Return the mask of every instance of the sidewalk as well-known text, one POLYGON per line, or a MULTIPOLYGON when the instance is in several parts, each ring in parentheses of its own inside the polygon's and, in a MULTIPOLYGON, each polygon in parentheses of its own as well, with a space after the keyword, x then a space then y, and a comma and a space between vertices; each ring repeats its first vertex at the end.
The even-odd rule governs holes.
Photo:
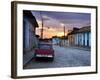
POLYGON ((90 47, 86 47, 78 46, 68 46, 69 49, 70 47, 73 48, 82 50, 89 51, 92 49, 90 47))
POLYGON ((69 48, 73 48, 82 50, 89 51, 92 49, 90 47, 86 47, 78 46, 61 46, 59 47, 63 47, 67 48, 65 47, 69 48))
POLYGON ((30 51, 29 51, 23 55, 23 66, 25 66, 34 56, 34 50, 30 51))

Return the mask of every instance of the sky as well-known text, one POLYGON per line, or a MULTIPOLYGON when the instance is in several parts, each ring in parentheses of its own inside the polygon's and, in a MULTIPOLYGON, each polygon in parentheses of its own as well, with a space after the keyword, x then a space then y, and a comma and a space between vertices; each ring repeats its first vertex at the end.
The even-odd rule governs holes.
POLYGON ((78 13, 72 12, 59 12, 45 11, 32 11, 32 13, 35 17, 38 23, 39 27, 39 28, 36 29, 36 34, 39 35, 41 34, 41 30, 42 24, 43 23, 43 38, 51 38, 53 36, 64 36, 64 26, 65 28, 65 35, 67 35, 68 31, 73 29, 73 27, 81 28, 82 27, 86 26, 90 26, 91 22, 91 14, 89 13, 80 13, 76 12, 78 13), (43 21, 42 20, 43 18, 43 21))

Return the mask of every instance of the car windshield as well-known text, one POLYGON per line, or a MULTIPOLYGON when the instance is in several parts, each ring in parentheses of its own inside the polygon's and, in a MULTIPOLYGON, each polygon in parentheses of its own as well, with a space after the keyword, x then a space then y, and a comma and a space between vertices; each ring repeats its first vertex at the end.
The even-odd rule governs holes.
POLYGON ((53 47, 51 45, 45 44, 39 44, 39 48, 42 49, 51 49, 53 47))

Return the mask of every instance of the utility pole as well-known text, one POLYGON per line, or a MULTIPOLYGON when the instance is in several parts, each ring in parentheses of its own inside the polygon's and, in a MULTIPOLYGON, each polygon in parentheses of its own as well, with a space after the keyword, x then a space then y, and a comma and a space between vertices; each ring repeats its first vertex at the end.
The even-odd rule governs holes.
POLYGON ((64 39, 65 37, 65 25, 64 27, 64 39))
POLYGON ((41 35, 41 39, 43 39, 43 22, 42 20, 42 24, 41 35))
POLYGON ((65 25, 64 27, 64 46, 65 44, 65 25))
POLYGON ((40 14, 42 23, 41 34, 41 39, 43 39, 43 19, 41 11, 40 10, 40 14))

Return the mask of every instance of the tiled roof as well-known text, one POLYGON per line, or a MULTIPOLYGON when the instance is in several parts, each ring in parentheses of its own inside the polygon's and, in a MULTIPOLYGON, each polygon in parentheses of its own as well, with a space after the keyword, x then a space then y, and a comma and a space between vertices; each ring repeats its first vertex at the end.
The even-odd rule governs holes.
POLYGON ((25 17, 31 22, 33 26, 38 27, 38 23, 37 23, 36 19, 31 12, 31 11, 28 10, 24 10, 23 13, 23 19, 25 17))
POLYGON ((73 30, 69 33, 67 34, 69 35, 74 34, 78 32, 79 28, 73 28, 73 30))
POLYGON ((91 31, 91 27, 89 26, 85 26, 87 27, 83 27, 79 29, 76 29, 78 30, 72 29, 74 30, 67 34, 69 35, 79 33, 86 32, 90 32, 91 31))
POLYGON ((85 26, 87 27, 83 27, 78 30, 78 32, 90 32, 90 28, 92 27, 89 26, 85 26))

